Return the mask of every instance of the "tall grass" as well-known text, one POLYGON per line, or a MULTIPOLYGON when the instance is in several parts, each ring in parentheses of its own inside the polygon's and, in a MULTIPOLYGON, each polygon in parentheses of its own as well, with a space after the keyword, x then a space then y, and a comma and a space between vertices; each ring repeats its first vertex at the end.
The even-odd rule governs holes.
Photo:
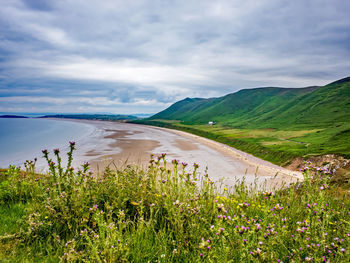
POLYGON ((35 163, 26 163, 27 171, 23 172, 13 166, 3 174, 0 186, 0 201, 2 206, 6 206, 10 209, 19 204, 26 207, 26 212, 19 222, 17 232, 4 234, 0 238, 1 247, 11 248, 1 252, 0 256, 11 261, 116 262, 291 262, 311 261, 350 262, 350 201, 337 196, 333 187, 329 185, 329 172, 309 165, 303 170, 305 177, 304 184, 296 184, 274 192, 253 192, 241 183, 231 189, 225 189, 219 194, 208 175, 199 176, 197 163, 192 169, 188 169, 188 165, 177 160, 168 163, 165 154, 151 158, 148 169, 144 170, 135 165, 113 170, 107 168, 103 174, 93 175, 86 162, 80 169, 72 169, 71 164, 75 145, 72 141, 68 155, 68 165, 63 167, 58 149, 54 150, 55 163, 47 150, 42 151, 49 165, 49 172, 45 175, 37 175, 34 170, 35 163))

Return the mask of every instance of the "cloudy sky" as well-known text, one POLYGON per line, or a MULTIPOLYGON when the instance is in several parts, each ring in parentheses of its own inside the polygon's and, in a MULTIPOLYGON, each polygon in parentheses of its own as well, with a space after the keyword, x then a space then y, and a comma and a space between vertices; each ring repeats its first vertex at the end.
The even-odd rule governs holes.
POLYGON ((158 112, 178 100, 188 97, 211 97, 224 95, 245 88, 268 86, 299 87, 325 84, 350 75, 350 1, 344 0, 258 0, 233 0, 229 1, 197 0, 172 1, 162 0, 141 1, 133 0, 0 0, 0 112, 47 112, 152 113, 158 112))

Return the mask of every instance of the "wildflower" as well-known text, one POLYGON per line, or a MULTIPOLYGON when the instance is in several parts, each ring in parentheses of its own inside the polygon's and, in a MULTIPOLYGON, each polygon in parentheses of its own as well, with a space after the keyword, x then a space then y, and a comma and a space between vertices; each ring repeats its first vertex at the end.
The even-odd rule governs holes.
POLYGON ((224 209, 224 205, 222 204, 218 204, 218 209, 219 211, 224 209))
POLYGON ((239 234, 243 234, 246 230, 247 232, 247 228, 243 226, 242 226, 239 231, 239 234))
POLYGON ((87 170, 90 165, 89 162, 84 162, 82 166, 84 169, 85 170, 87 170))
POLYGON ((256 226, 255 231, 257 232, 261 229, 261 225, 259 224, 255 224, 255 228, 256 226))

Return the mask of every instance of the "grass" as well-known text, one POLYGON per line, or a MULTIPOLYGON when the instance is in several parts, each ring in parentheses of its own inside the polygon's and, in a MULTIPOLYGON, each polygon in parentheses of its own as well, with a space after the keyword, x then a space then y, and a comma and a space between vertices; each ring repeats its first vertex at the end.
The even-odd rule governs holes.
POLYGON ((338 188, 330 184, 330 172, 307 164, 304 170, 305 180, 303 184, 294 184, 274 192, 259 192, 253 187, 248 189, 243 182, 219 192, 208 175, 201 176, 197 173, 198 165, 180 164, 176 159, 169 163, 165 154, 151 158, 148 169, 143 170, 135 165, 113 170, 107 168, 101 175, 93 176, 87 163, 83 164, 79 170, 71 168, 74 143, 71 143, 67 167, 62 166, 59 149, 54 150, 55 163, 47 150, 43 152, 49 166, 49 172, 43 175, 35 174, 35 162, 26 162, 26 172, 12 166, 7 170, 1 172, 0 198, 1 210, 1 221, 10 223, 1 226, 0 245, 0 261, 15 262, 196 262, 290 262, 313 261, 348 262, 350 258, 350 200, 338 192, 338 188))
POLYGON ((11 234, 15 234, 18 229, 19 223, 22 219, 24 217, 25 213, 26 204, 20 203, 11 203, 7 206, 8 205, 2 205, 0 208, 0 235, 11 234))

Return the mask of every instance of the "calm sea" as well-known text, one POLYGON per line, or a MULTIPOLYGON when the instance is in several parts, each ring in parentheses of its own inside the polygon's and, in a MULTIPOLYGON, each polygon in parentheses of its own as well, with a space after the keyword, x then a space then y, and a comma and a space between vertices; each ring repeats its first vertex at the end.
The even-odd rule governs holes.
POLYGON ((28 159, 33 159, 36 157, 42 160, 38 162, 43 163, 41 150, 46 149, 50 151, 55 148, 58 148, 64 151, 68 150, 69 141, 76 141, 78 145, 84 143, 84 138, 88 138, 95 130, 94 126, 84 123, 61 120, 41 119, 30 118, 28 119, 0 119, 0 167, 5 168, 11 164, 19 166, 19 165, 23 166, 24 161, 28 159))

